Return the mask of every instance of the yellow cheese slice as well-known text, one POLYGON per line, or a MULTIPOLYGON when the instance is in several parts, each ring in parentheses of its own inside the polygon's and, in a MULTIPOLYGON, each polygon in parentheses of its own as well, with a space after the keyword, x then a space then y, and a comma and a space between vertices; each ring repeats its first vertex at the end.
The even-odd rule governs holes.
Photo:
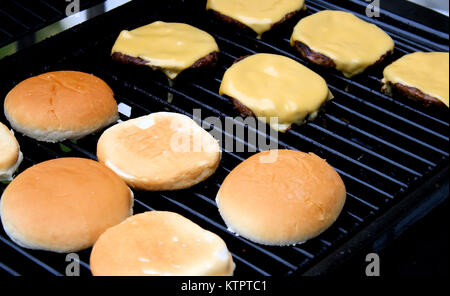
POLYGON ((347 77, 351 77, 362 72, 368 67, 374 64, 385 54, 394 50, 394 42, 390 36, 375 25, 365 22, 349 12, 325 10, 304 18, 295 26, 291 39, 292 47, 298 41, 306 45, 312 50, 322 54, 332 59, 336 65, 336 69, 342 72, 347 77))
POLYGON ((332 97, 325 81, 322 77, 299 63, 289 58, 278 55, 261 53, 250 56, 236 63, 226 71, 221 84, 219 93, 234 98, 251 110, 260 119, 268 123, 276 130, 284 132, 294 123, 300 123, 309 117, 314 117, 322 105, 332 97), (278 122, 271 122, 270 118, 275 118, 278 122))
POLYGON ((423 93, 431 96, 440 100, 449 108, 449 52, 430 52, 426 53, 422 52, 416 52, 404 56, 385 68, 383 74, 384 76, 383 83, 389 82, 393 84, 399 83, 406 86, 416 88, 423 93))
POLYGON ((189 25, 181 23, 167 23, 158 21, 151 24, 129 31, 125 30, 121 32, 112 49, 112 53, 121 53, 128 56, 139 58, 147 62, 147 66, 160 69, 171 79, 175 78, 184 70, 190 67, 197 61, 213 52, 218 52, 219 48, 213 37, 208 33, 189 25))
POLYGON ((305 9, 304 0, 225 0, 207 0, 207 10, 213 10, 240 22, 255 31, 259 36, 265 32, 270 30, 272 26, 280 21, 288 14, 297 11, 305 9))

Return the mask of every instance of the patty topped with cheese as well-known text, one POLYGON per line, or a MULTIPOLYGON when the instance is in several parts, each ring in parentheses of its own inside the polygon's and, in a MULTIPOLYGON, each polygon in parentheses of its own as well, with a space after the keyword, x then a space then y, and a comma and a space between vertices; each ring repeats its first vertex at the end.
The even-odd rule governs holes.
POLYGON ((232 98, 235 105, 243 115, 253 115, 266 122, 276 130, 284 132, 294 123, 301 123, 308 119, 314 118, 321 106, 328 100, 333 98, 324 79, 319 75, 292 59, 278 55, 261 53, 253 55, 245 58, 236 63, 225 72, 220 88, 220 94, 232 98))
POLYGON ((394 42, 390 36, 378 27, 362 20, 351 13, 340 11, 325 10, 303 18, 295 27, 291 39, 291 45, 296 47, 301 54, 311 62, 323 66, 330 68, 334 68, 343 73, 347 77, 351 77, 362 72, 372 65, 382 62, 386 56, 392 54, 394 47, 394 42))

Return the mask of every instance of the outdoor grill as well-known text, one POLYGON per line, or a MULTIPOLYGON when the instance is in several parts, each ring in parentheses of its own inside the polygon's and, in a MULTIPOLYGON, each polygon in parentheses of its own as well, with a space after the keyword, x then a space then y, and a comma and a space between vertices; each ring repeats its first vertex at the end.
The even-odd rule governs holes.
MULTIPOLYGON (((369 18, 365 15, 366 1, 306 1, 308 9, 295 19, 258 39, 254 35, 234 30, 216 21, 205 10, 204 1, 133 1, 46 40, 0 60, 0 88, 1 106, 8 91, 23 79, 46 72, 58 70, 77 70, 94 74, 107 82, 114 91, 117 103, 131 107, 131 118, 159 111, 177 112, 193 117, 193 109, 201 109, 203 119, 211 116, 218 117, 224 122, 225 117, 238 117, 239 113, 228 99, 217 94, 224 71, 239 57, 259 52, 281 54, 306 65, 324 77, 335 97, 314 121, 293 128, 286 133, 277 135, 279 148, 312 152, 325 159, 335 168, 345 182, 348 194, 344 210, 334 225, 318 237, 300 245, 281 247, 259 245, 229 232, 218 212, 215 202, 215 196, 223 180, 232 169, 255 152, 223 152, 221 163, 216 173, 204 182, 185 190, 169 192, 153 192, 135 191, 135 213, 153 210, 165 210, 177 212, 224 239, 236 263, 235 275, 278 275, 327 273, 365 247, 375 251, 441 202, 448 197, 449 137, 448 110, 428 109, 412 101, 388 97, 380 92, 383 66, 390 62, 352 79, 347 79, 337 72, 321 69, 305 62, 288 42, 293 26, 300 17, 325 9, 351 11, 361 18, 373 22, 392 36, 396 44, 393 60, 413 51, 448 51, 448 20, 436 14, 436 23, 443 22, 443 27, 436 26, 429 20, 410 20, 407 11, 390 12, 382 8, 380 18, 369 18), (220 48, 219 63, 210 72, 182 75, 171 87, 164 75, 149 68, 118 64, 110 58, 112 45, 121 30, 135 28, 157 20, 185 22, 208 32, 214 36, 220 48), (168 101, 168 94, 174 97, 168 101)), ((0 232, 0 273, 26 275, 45 274, 64 275, 67 264, 66 255, 21 248, 9 239, 2 228, 0 232)), ((37 163, 54 158, 71 156, 96 159, 96 147, 100 132, 77 141, 66 141, 61 144, 47 144, 16 134, 25 158, 19 172, 37 163)), ((11 15, 11 10, 2 8, 5 2, 17 5, 17 1, 2 1, 0 12, 0 38, 4 35, 11 41, 13 34, 9 28, 31 26, 17 16, 11 18, 16 25, 4 26, 7 20, 2 15, 11 15)), ((90 249, 79 252, 82 275, 90 275, 89 264, 90 249)), ((37 19, 56 20, 39 14, 40 10, 32 10, 37 19)), ((2 110, 0 121, 7 123, 2 110)), ((128 119, 125 113, 120 115, 122 120, 128 119)), ((1 193, 7 185, 0 183, 1 193)), ((389 1, 401 5, 402 1, 389 1)), ((262 134, 269 141, 270 135, 262 134)))

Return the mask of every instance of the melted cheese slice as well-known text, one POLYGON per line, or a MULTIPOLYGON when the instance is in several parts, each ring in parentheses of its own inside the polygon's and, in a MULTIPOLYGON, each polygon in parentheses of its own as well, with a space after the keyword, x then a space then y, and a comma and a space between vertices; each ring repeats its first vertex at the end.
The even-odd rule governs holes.
POLYGON ((335 62, 337 70, 341 71, 347 77, 351 77, 362 72, 368 67, 372 65, 384 55, 388 52, 392 52, 394 48, 394 42, 391 37, 375 25, 365 22, 354 15, 346 12, 325 10, 304 18, 295 26, 291 39, 291 45, 294 46, 296 41, 304 43, 312 50, 320 53, 330 58, 335 62))
POLYGON ((240 22, 255 31, 259 36, 263 33, 270 30, 272 26, 283 19, 289 13, 301 10, 306 8, 303 0, 234 0, 207 0, 207 10, 213 10, 240 22))
POLYGON ((383 83, 391 82, 392 84, 399 83, 406 86, 417 88, 422 92, 440 100, 448 107, 449 105, 449 52, 431 52, 427 53, 421 52, 416 52, 404 56, 385 68, 383 73, 384 75, 383 83))
POLYGON ((251 110, 259 119, 268 123, 276 130, 284 132, 294 123, 301 123, 309 116, 313 117, 326 100, 333 98, 324 79, 320 76, 292 59, 283 56, 271 54, 256 54, 236 63, 226 71, 221 84, 219 93, 232 97, 251 110), (270 117, 278 119, 278 123, 271 122, 270 117))
POLYGON ((167 23, 158 21, 151 24, 129 31, 125 30, 121 32, 112 49, 112 53, 121 53, 133 57, 139 58, 148 62, 148 66, 155 68, 160 68, 169 78, 174 79, 184 70, 190 67, 200 59, 214 52, 218 52, 219 48, 213 37, 209 34, 201 30, 189 25, 180 23, 167 23))

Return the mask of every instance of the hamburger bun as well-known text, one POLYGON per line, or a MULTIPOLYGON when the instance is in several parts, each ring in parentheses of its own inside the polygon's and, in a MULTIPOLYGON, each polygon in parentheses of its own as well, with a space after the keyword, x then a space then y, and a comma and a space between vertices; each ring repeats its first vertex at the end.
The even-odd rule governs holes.
POLYGON ((13 129, 25 135, 40 141, 51 142, 58 142, 68 139, 79 139, 100 129, 118 120, 118 108, 111 89, 104 81, 91 74, 73 71, 59 71, 57 72, 50 72, 26 79, 14 87, 7 95, 4 104, 4 112, 13 129))
POLYGON ((271 150, 254 155, 243 162, 230 172, 221 186, 216 199, 220 214, 229 228, 234 232, 250 240, 261 244, 282 246, 304 242, 320 234, 336 220, 342 210, 346 197, 346 190, 343 182, 335 170, 322 159, 312 153, 305 153, 289 150, 271 150))
POLYGON ((102 134, 98 142, 97 155, 99 160, 114 171, 132 187, 147 190, 173 190, 186 188, 194 185, 204 180, 214 173, 219 164, 221 156, 219 144, 211 135, 190 118, 182 114, 166 112, 160 112, 119 123, 108 129, 102 134))
POLYGON ((7 187, 3 193, 0 206, 1 220, 5 231, 10 238, 19 245, 25 248, 52 251, 61 253, 78 251, 92 246, 97 239, 106 229, 119 223, 132 214, 133 197, 131 192, 124 182, 113 172, 101 164, 92 160, 77 158, 61 158, 40 163, 26 170, 15 178, 7 187))
POLYGON ((200 227, 196 224, 180 215, 172 212, 152 211, 133 216, 116 226, 110 228, 102 234, 93 247, 90 259, 91 272, 95 276, 200 276, 229 276, 233 274, 234 268, 234 263, 225 243, 220 237, 200 227))
POLYGON ((0 122, 0 181, 8 181, 12 180, 12 175, 15 173, 23 159, 22 151, 20 151, 20 147, 15 137, 13 132, 8 129, 5 125, 0 122))

